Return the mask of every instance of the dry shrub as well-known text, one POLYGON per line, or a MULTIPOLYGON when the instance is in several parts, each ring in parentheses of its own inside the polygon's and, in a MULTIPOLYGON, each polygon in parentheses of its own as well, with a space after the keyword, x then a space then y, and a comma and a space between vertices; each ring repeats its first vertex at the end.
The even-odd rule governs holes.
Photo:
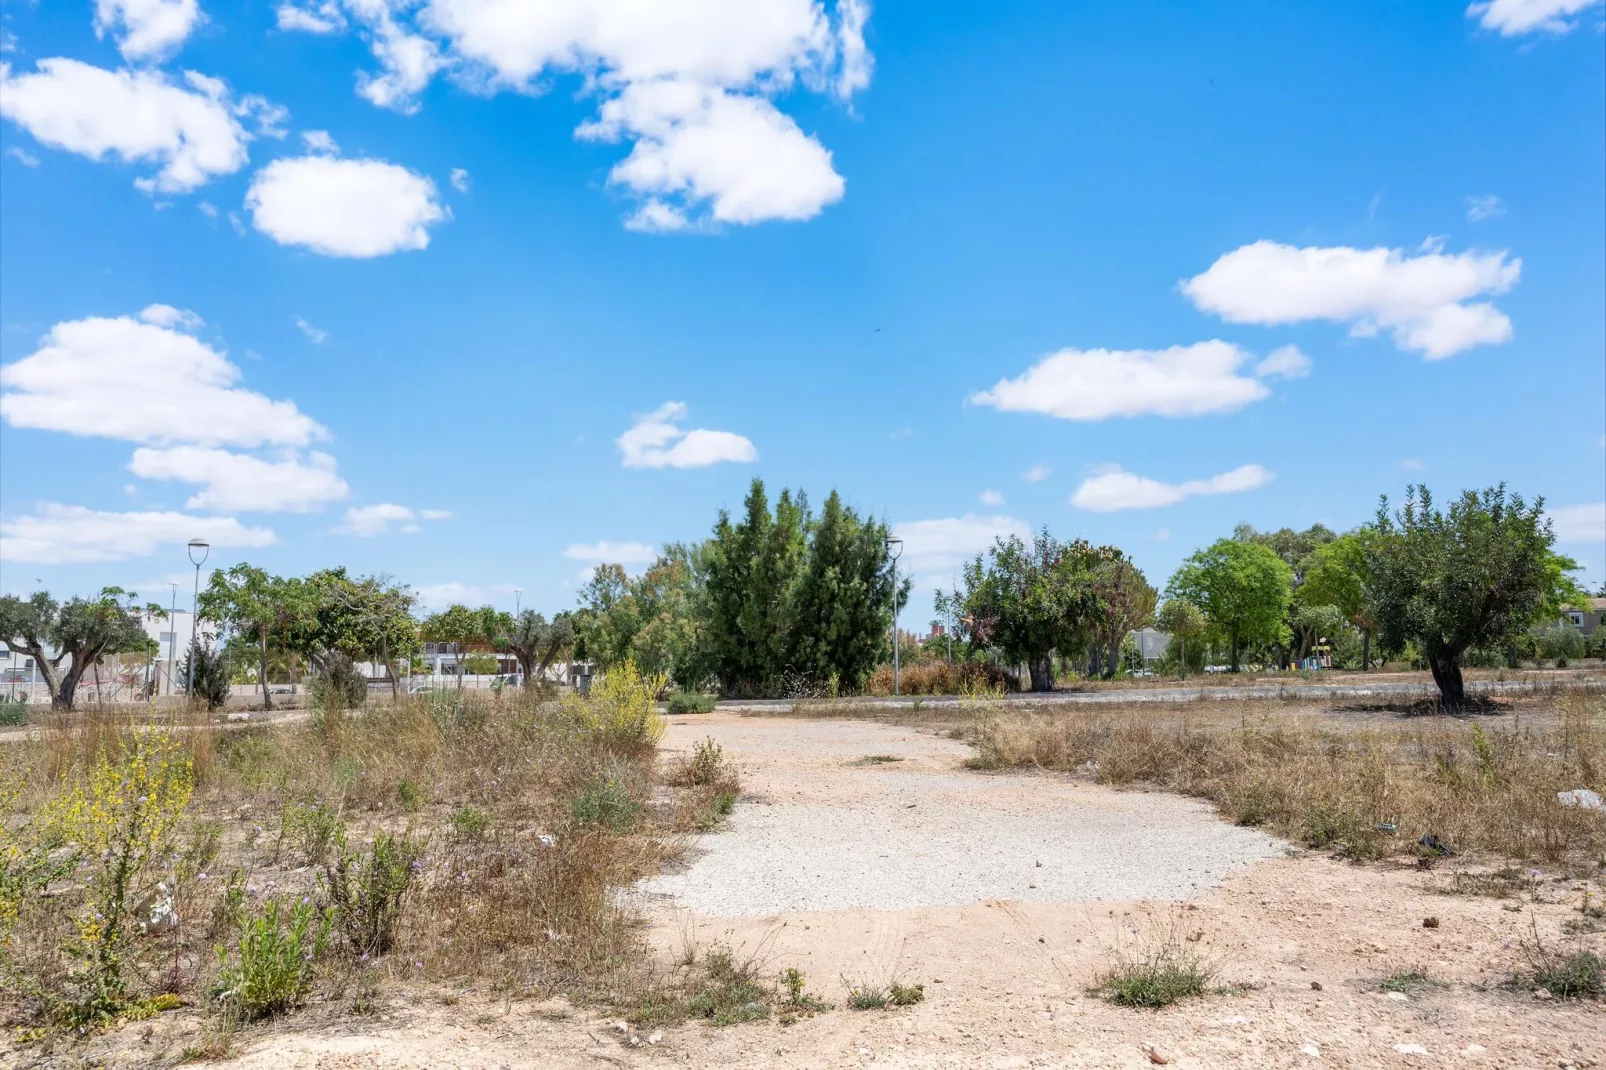
MULTIPOLYGON (((1015 675, 989 663, 978 661, 929 661, 902 666, 898 676, 899 692, 904 695, 956 695, 974 693, 985 690, 1014 692, 1019 690, 1019 680, 1015 675)), ((865 692, 872 695, 892 695, 894 688, 894 673, 891 665, 880 665, 866 683, 865 692)))
POLYGON ((1244 825, 1262 825, 1314 847, 1339 846, 1350 856, 1364 858, 1417 851, 1419 837, 1432 834, 1456 848, 1555 861, 1606 849, 1606 824, 1597 813, 1559 804, 1555 793, 1574 788, 1606 789, 1606 695, 1580 691, 1563 694, 1549 712, 1470 720, 1442 717, 1358 721, 1291 704, 1254 712, 1200 703, 1162 710, 1146 704, 1046 713, 992 713, 979 721, 969 735, 977 751, 970 764, 983 770, 1029 766, 1088 773, 1113 786, 1144 783, 1211 800, 1230 819, 1244 825))

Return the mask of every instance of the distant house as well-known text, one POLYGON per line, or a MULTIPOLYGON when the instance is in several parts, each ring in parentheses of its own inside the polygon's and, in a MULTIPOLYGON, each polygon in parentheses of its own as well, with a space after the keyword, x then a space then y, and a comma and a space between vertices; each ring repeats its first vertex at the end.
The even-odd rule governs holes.
POLYGON ((1589 598, 1587 607, 1564 606, 1562 620, 1577 630, 1586 637, 1591 636, 1600 625, 1603 618, 1606 614, 1606 597, 1589 598))

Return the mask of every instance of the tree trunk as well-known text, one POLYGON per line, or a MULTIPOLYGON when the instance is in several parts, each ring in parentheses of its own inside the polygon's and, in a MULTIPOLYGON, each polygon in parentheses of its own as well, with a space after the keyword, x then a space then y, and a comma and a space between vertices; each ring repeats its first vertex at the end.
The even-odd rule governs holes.
POLYGON ((1434 680, 1440 690, 1442 706, 1448 710, 1458 710, 1465 705, 1465 695, 1462 675, 1458 655, 1450 655, 1441 653, 1430 658, 1430 666, 1434 680))
POLYGON ((392 687, 393 703, 399 698, 399 690, 395 671, 391 663, 388 651, 388 635, 381 635, 381 657, 392 687))
POLYGON ((1028 670, 1031 681, 1031 687, 1034 692, 1049 692, 1053 690, 1054 682, 1052 660, 1049 655, 1037 655, 1028 660, 1028 670))
POLYGON ((1363 629, 1363 658, 1362 671, 1370 671, 1370 649, 1371 629, 1363 629))
POLYGON ((1120 670, 1120 638, 1117 638, 1107 645, 1107 651, 1108 655, 1106 677, 1108 679, 1113 679, 1120 670))
POLYGON ((267 627, 259 624, 259 672, 264 701, 264 707, 265 711, 271 711, 272 707, 268 678, 267 627))
POLYGON ((52 695, 52 709, 71 711, 74 707, 76 690, 84 668, 76 654, 68 669, 60 678, 52 695))
POLYGON ((1240 653, 1239 638, 1237 629, 1233 628, 1230 633, 1230 671, 1234 673, 1238 673, 1240 666, 1240 653))

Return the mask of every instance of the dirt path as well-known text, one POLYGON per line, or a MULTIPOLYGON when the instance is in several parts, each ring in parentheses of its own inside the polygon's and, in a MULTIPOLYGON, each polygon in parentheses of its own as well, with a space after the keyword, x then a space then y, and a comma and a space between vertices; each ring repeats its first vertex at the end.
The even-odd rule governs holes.
POLYGON ((840 1006, 846 981, 922 983, 925 1002, 889 1011, 832 1010, 787 1026, 775 1020, 718 1028, 695 1022, 644 1035, 557 1003, 534 1005, 466 995, 449 1005, 421 996, 367 1022, 346 1022, 336 1031, 285 1032, 228 1064, 242 1069, 593 1066, 985 1068, 1180 1067, 1606 1067, 1606 1005, 1547 1002, 1501 983, 1521 966, 1518 942, 1533 920, 1553 940, 1581 895, 1575 882, 1546 882, 1538 901, 1442 895, 1445 874, 1406 867, 1357 867, 1286 847, 1256 833, 1227 826, 1196 804, 1169 796, 1116 792, 1055 775, 984 775, 963 771, 964 746, 919 730, 856 722, 743 717, 722 713, 674 720, 664 745, 673 752, 713 735, 742 770, 746 794, 728 828, 703 839, 685 871, 657 878, 645 888, 655 945, 672 960, 689 941, 705 950, 716 941, 761 959, 772 973, 795 965, 818 994, 840 1006), (1119 1008, 1085 992, 1113 946, 1168 924, 1217 965, 1221 983, 1243 987, 1153 1012, 1119 1008), (1434 983, 1394 996, 1379 989, 1381 979, 1410 969, 1426 973, 1434 983), (855 764, 876 754, 904 761, 855 764))

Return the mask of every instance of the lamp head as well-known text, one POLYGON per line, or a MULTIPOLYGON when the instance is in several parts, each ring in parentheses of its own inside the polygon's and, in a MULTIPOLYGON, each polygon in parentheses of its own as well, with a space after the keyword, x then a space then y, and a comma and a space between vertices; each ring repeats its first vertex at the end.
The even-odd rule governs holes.
POLYGON ((888 536, 884 542, 893 562, 899 559, 903 550, 903 540, 895 536, 888 536))
POLYGON ((209 542, 199 538, 190 540, 187 547, 190 559, 194 565, 198 567, 205 561, 209 553, 209 542))

